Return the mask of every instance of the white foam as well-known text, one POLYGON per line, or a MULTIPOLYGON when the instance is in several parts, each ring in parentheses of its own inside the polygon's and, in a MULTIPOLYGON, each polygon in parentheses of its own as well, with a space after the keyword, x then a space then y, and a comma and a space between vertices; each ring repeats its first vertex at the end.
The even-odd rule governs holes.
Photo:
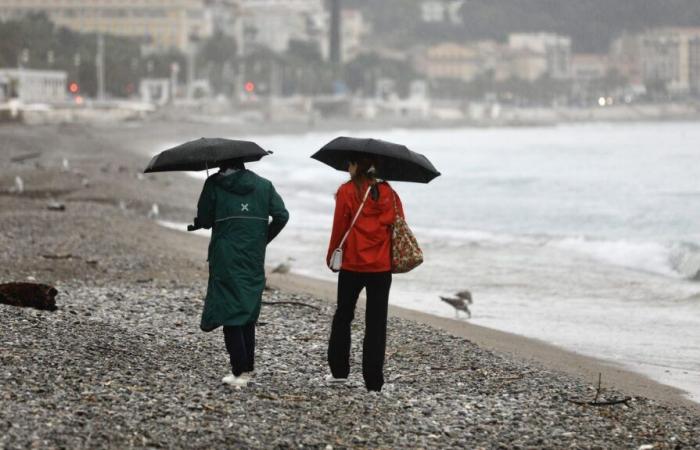
POLYGON ((694 276, 700 268, 698 257, 689 246, 680 244, 668 245, 656 242, 650 242, 622 240, 609 241, 588 239, 584 237, 575 237, 552 241, 548 244, 557 248, 576 252, 590 256, 600 261, 619 266, 675 278, 685 278, 694 276))

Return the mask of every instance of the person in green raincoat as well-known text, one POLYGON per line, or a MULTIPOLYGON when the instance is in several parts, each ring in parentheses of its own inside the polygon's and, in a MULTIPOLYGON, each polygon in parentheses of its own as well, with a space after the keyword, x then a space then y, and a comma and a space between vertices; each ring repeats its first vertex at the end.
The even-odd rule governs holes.
POLYGON ((219 172, 207 178, 199 199, 195 226, 212 230, 208 252, 209 276, 207 291, 200 327, 206 333, 222 326, 226 348, 229 353, 232 373, 223 378, 222 382, 238 386, 245 386, 254 369, 255 327, 261 308, 261 299, 265 284, 264 264, 266 247, 280 232, 287 223, 289 216, 282 199, 269 181, 246 169, 242 162, 233 161, 222 166, 219 172))

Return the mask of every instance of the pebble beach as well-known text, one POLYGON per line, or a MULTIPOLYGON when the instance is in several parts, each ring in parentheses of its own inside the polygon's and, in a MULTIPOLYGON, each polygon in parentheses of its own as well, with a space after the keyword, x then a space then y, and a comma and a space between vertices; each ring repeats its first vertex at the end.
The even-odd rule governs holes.
MULTIPOLYGON (((153 216, 153 203, 158 205, 158 219, 180 222, 190 220, 201 185, 181 174, 140 175, 147 162, 140 149, 150 144, 148 128, 63 126, 22 127, 14 125, 0 128, 0 247, 0 283, 29 280, 56 286, 58 311, 49 312, 0 304, 0 448, 394 448, 700 448, 700 410, 683 401, 644 395, 604 379, 601 390, 592 379, 559 368, 484 347, 466 332, 456 334, 394 314, 389 318, 385 389, 380 393, 367 393, 361 379, 362 310, 358 310, 353 330, 353 370, 348 385, 327 386, 325 352, 334 305, 296 283, 277 282, 265 292, 259 326, 256 371, 253 383, 240 390, 219 382, 229 369, 221 330, 203 334, 198 326, 207 281, 206 239, 159 227, 153 216), (630 398, 619 404, 596 406, 572 402, 596 399, 602 402, 630 398), (16 177, 22 177, 23 192, 16 191, 16 177), (29 159, 17 158, 34 152, 41 154, 29 159), (54 202, 65 206, 61 209, 47 207, 54 202)), ((178 138, 196 130, 193 125, 178 127, 178 138)), ((160 124, 160 133, 175 127, 160 124)))

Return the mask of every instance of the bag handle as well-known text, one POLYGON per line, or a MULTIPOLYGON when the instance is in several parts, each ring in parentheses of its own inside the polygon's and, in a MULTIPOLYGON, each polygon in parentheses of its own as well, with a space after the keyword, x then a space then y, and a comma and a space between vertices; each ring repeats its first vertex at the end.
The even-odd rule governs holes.
POLYGON ((350 226, 343 237, 338 247, 338 248, 342 248, 345 242, 348 237, 351 230, 359 216, 360 213, 367 199, 369 194, 372 187, 371 185, 370 185, 367 190, 362 201, 362 202, 351 223, 350 226))
POLYGON ((402 218, 404 217, 400 214, 397 203, 397 196, 396 192, 392 189, 393 207, 394 207, 395 217, 395 218, 399 217, 402 218))

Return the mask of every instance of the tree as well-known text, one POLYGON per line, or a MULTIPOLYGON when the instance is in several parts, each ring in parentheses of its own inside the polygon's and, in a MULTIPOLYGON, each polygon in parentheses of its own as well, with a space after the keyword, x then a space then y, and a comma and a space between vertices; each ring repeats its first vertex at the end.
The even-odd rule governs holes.
POLYGON ((377 80, 380 78, 388 78, 395 81, 399 95, 404 96, 408 93, 411 81, 421 77, 416 74, 412 66, 407 62, 402 60, 387 58, 375 53, 363 53, 345 65, 345 81, 352 92, 361 92, 367 95, 373 95, 377 80))
POLYGON ((237 60, 237 44, 234 38, 218 30, 210 37, 204 41, 199 50, 197 57, 197 66, 203 69, 210 81, 214 92, 219 93, 232 91, 234 80, 232 74, 232 68, 237 60))
MULTIPOLYGON (((25 48, 30 58, 23 65, 28 68, 62 70, 68 74, 68 82, 78 82, 81 95, 95 96, 97 88, 95 60, 97 48, 97 35, 93 33, 79 33, 53 24, 45 14, 30 14, 20 19, 16 19, 0 23, 0 67, 16 67, 25 48), (48 58, 49 52, 53 58, 48 58)), ((171 62, 178 61, 183 68, 185 59, 181 52, 174 50, 166 54, 153 55, 146 58, 141 55, 141 42, 136 39, 106 34, 105 39, 106 90, 109 95, 120 97, 128 96, 135 92, 139 79, 143 76, 169 77, 171 62), (148 61, 152 61, 152 71, 148 70, 148 61)))

